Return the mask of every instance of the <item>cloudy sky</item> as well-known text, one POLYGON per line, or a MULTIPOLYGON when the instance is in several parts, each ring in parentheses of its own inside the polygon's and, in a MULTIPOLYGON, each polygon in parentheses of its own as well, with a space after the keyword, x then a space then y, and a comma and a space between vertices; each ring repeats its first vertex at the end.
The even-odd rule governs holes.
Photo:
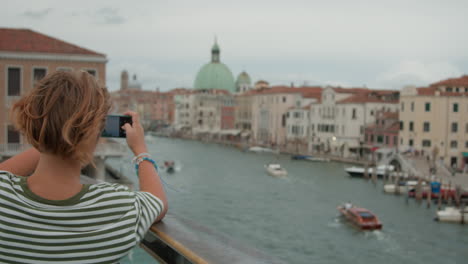
POLYGON ((234 1, 208 0, 68 1, 46 1, 0 0, 0 27, 28 28, 106 54, 109 60, 107 67, 107 83, 111 90, 118 89, 120 72, 125 69, 132 74, 136 73, 144 89, 155 90, 158 86, 162 91, 178 87, 192 87, 195 76, 200 67, 210 59, 210 50, 216 34, 221 48, 221 60, 229 66, 236 77, 243 69, 247 71, 254 81, 264 79, 273 84, 308 84, 354 86, 389 89, 399 89, 405 85, 426 85, 435 81, 468 73, 468 0, 306 0, 238 0, 234 1))

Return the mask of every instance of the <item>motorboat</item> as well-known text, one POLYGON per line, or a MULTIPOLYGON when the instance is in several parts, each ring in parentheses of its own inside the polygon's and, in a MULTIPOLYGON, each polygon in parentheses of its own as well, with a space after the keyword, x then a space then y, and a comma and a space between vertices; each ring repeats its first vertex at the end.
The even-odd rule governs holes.
POLYGON ((281 164, 266 164, 265 167, 266 170, 269 175, 275 177, 286 177, 288 174, 286 170, 279 165, 281 164))
MULTIPOLYGON (((355 166, 347 168, 344 170, 352 177, 362 177, 364 176, 365 168, 361 167, 353 167, 355 166)), ((395 169, 393 165, 378 165, 377 168, 376 173, 377 171, 377 177, 381 178, 385 175, 386 171, 391 172, 395 169)), ((374 172, 374 168, 370 167, 367 170, 368 176, 370 177, 372 176, 374 172)))
POLYGON ((167 173, 174 173, 175 171, 175 162, 173 161, 164 161, 164 166, 166 170, 167 173))
POLYGON ((328 162, 331 160, 327 158, 315 157, 309 157, 305 159, 308 161, 315 162, 328 162))
MULTIPOLYGON (((384 187, 384 192, 387 193, 406 193, 410 190, 416 187, 418 183, 418 181, 401 181, 397 184, 385 184, 384 187)), ((424 186, 427 184, 424 182, 422 182, 422 186, 424 186)))
POLYGON ((446 222, 452 222, 456 223, 467 222, 468 220, 468 207, 465 207, 463 211, 459 208, 451 207, 447 207, 443 210, 437 211, 435 220, 437 221, 446 222))
POLYGON ((377 230, 382 228, 382 224, 377 217, 377 216, 370 211, 364 208, 357 207, 349 203, 345 203, 345 204, 338 206, 337 209, 343 217, 347 219, 351 224, 361 230, 377 230))
POLYGON ((248 151, 258 153, 273 153, 278 154, 279 152, 279 150, 275 150, 268 148, 261 147, 255 146, 250 148, 249 147, 248 151))

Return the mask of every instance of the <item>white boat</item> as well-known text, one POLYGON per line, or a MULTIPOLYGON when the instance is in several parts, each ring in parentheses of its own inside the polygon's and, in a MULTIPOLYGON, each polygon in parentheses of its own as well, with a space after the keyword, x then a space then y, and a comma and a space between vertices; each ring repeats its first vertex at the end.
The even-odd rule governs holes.
MULTIPOLYGON (((437 221, 448 222, 453 222, 458 223, 462 222, 462 214, 460 209, 459 208, 451 207, 447 207, 443 210, 439 211, 437 211, 436 215, 436 219, 437 221)), ((464 222, 468 222, 468 207, 465 207, 464 214, 463 212, 464 222)))
POLYGON ((274 150, 267 148, 266 148, 255 146, 256 147, 252 147, 247 150, 249 151, 259 153, 279 153, 279 151, 278 150, 274 150))
MULTIPOLYGON (((384 186, 384 192, 389 193, 396 193, 397 189, 397 185, 398 185, 398 192, 401 193, 406 193, 411 189, 415 188, 418 183, 418 181, 407 181, 405 182, 403 181, 398 184, 386 184, 384 186)), ((425 185, 427 184, 424 182, 422 182, 423 187, 425 185)))
MULTIPOLYGON (((345 169, 346 172, 352 177, 362 177, 364 176, 365 168, 363 167, 350 167, 345 169)), ((378 177, 382 177, 384 176, 386 171, 391 172, 395 169, 393 165, 379 165, 377 168, 377 175, 378 177)), ((367 170, 369 178, 373 175, 374 169, 375 168, 369 167, 367 170)))
POLYGON ((276 177, 286 177, 288 174, 286 170, 279 165, 281 164, 268 164, 264 166, 269 175, 276 177))
POLYGON ((304 159, 310 161, 315 162, 328 162, 331 160, 327 158, 315 157, 308 157, 304 159))

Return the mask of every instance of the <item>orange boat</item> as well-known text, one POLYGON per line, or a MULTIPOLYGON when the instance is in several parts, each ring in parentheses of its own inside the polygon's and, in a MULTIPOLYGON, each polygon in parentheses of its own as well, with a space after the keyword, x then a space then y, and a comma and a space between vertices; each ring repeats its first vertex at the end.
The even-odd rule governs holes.
POLYGON ((370 211, 364 208, 356 207, 348 203, 344 205, 336 207, 340 211, 341 215, 349 221, 358 228, 362 230, 374 230, 382 228, 382 224, 379 220, 376 215, 375 215, 370 211))

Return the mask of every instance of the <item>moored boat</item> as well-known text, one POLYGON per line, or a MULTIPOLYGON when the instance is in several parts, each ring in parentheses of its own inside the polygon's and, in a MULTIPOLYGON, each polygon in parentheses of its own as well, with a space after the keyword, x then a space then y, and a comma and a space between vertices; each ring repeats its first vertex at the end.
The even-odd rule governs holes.
POLYGON ((331 160, 327 158, 315 157, 309 157, 305 159, 308 161, 315 162, 328 162, 331 160))
POLYGON ((337 207, 338 210, 341 214, 344 217, 351 223, 358 228, 362 230, 377 230, 382 228, 382 224, 377 217, 377 216, 370 211, 364 208, 356 207, 347 203, 348 204, 341 205, 337 207))
POLYGON ((467 222, 468 220, 468 207, 465 207, 462 215, 462 210, 459 208, 451 207, 447 207, 443 210, 437 211, 435 220, 437 221, 446 222, 451 222, 458 223, 467 222))
POLYGON ((312 158, 312 156, 306 155, 293 155, 292 157, 291 155, 291 159, 296 160, 305 160, 309 158, 312 158))
MULTIPOLYGON (((418 181, 401 181, 397 184, 385 184, 384 187, 384 192, 389 193, 406 193, 410 190, 414 188, 418 183, 418 181)), ((424 182, 421 184, 424 186, 427 184, 424 182)))
MULTIPOLYGON (((346 172, 352 177, 363 177, 365 172, 365 168, 363 167, 350 167, 345 169, 346 172)), ((376 173, 377 171, 377 177, 381 178, 385 175, 386 171, 391 172, 394 170, 394 166, 390 165, 379 165, 377 168, 376 173)), ((370 167, 367 170, 369 177, 374 173, 374 168, 370 167)))
POLYGON ((249 147, 248 151, 258 153, 272 153, 279 154, 279 150, 275 150, 268 148, 261 147, 255 146, 250 148, 249 147))
POLYGON ((274 177, 286 177, 288 174, 286 170, 279 165, 281 164, 268 164, 264 166, 268 174, 274 177))

